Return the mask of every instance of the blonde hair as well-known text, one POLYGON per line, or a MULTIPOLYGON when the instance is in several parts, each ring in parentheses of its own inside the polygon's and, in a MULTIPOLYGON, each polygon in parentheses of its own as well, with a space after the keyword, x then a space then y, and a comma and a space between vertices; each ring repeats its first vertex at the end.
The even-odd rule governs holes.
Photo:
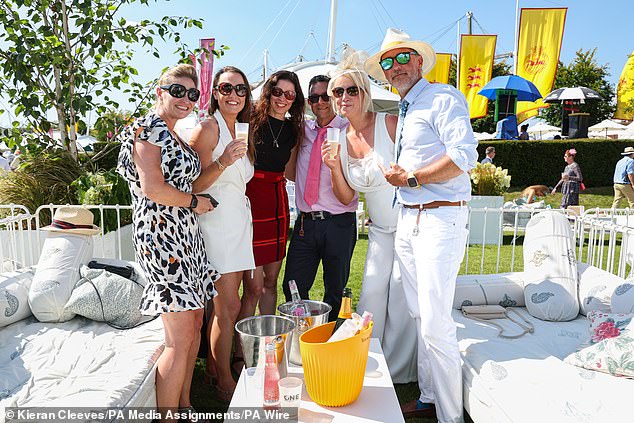
MULTIPOLYGON (((187 64, 179 64, 165 70, 159 78, 157 84, 158 87, 162 86, 169 85, 174 82, 177 78, 188 78, 192 80, 198 89, 198 76, 195 67, 191 65, 187 64)), ((159 103, 158 97, 157 97, 154 107, 156 109, 159 103)))
MULTIPOLYGON (((361 50, 356 51, 348 46, 342 54, 342 59, 335 69, 329 73, 330 79, 328 86, 328 93, 332 94, 335 82, 342 76, 348 77, 363 93, 362 109, 364 112, 373 111, 371 93, 371 87, 369 78, 362 65, 368 57, 367 53, 361 50)), ((338 113, 334 96, 330 96, 335 108, 338 113)))
POLYGON ((198 82, 199 82, 197 73, 195 67, 191 65, 187 64, 179 64, 166 70, 161 76, 158 81, 158 86, 164 85, 168 85, 178 78, 190 78, 198 88, 198 82))

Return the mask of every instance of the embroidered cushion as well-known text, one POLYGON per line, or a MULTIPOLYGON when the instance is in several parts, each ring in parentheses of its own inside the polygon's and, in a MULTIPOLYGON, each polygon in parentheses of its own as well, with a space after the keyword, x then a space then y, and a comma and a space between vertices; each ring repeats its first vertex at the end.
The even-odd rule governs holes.
POLYGON ((580 313, 585 315, 594 310, 601 311, 607 313, 614 312, 611 308, 611 298, 616 288, 624 282, 623 279, 611 273, 585 263, 578 263, 577 267, 579 279, 578 294, 580 309, 580 313))
POLYGON ((0 328, 28 317, 32 314, 28 302, 29 289, 33 280, 34 270, 29 268, 11 272, 0 275, 0 328))
POLYGON ((634 280, 629 280, 619 285, 613 290, 611 298, 611 311, 614 313, 634 313, 634 288, 634 280))
POLYGON ((577 293, 577 264, 575 256, 575 248, 573 236, 569 221, 562 213, 551 211, 544 211, 532 217, 527 226, 523 247, 524 257, 524 272, 527 284, 524 291, 526 307, 529 313, 539 319, 549 321, 568 321, 576 318, 579 313, 579 303, 577 293))
POLYGON ((587 369, 595 370, 617 376, 634 377, 634 326, 632 322, 633 315, 619 314, 611 314, 594 311, 588 314, 588 318, 591 324, 590 331, 590 345, 583 348, 565 358, 564 362, 587 369))
POLYGON ((96 321, 107 322, 119 327, 128 328, 133 326, 141 320, 140 306, 143 292, 143 287, 136 282, 118 275, 109 272, 103 269, 92 269, 82 265, 80 272, 82 278, 78 281, 66 306, 68 311, 96 321))
POLYGON ((512 307, 516 306, 521 307, 525 305, 523 288, 524 284, 524 272, 512 272, 510 273, 483 275, 468 275, 458 276, 456 283, 454 298, 453 307, 460 310, 464 305, 500 305, 504 307, 512 307))
POLYGON ((40 322, 64 322, 73 318, 74 314, 68 310, 65 310, 65 306, 79 277, 79 270, 82 265, 87 264, 93 254, 93 246, 92 237, 87 235, 72 234, 57 232, 49 232, 44 244, 29 293, 29 304, 33 314, 40 322))

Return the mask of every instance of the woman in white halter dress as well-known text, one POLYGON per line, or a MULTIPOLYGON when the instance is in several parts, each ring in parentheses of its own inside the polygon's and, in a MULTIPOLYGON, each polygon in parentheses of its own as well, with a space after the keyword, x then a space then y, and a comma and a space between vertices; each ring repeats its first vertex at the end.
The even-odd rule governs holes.
POLYGON ((388 169, 394 157, 394 136, 396 128, 396 116, 368 111, 371 106, 369 79, 361 67, 356 68, 353 63, 343 60, 329 85, 329 93, 334 96, 336 109, 343 116, 349 119, 350 125, 345 133, 341 133, 338 157, 333 160, 329 158, 327 145, 323 150, 324 161, 332 170, 335 192, 343 195, 342 201, 355 190, 364 193, 371 222, 368 232, 368 244, 362 288, 357 309, 359 313, 369 311, 373 313, 374 326, 372 336, 380 339, 393 382, 406 383, 417 380, 417 338, 415 321, 409 313, 402 285, 399 266, 394 253, 394 240, 399 209, 392 207, 393 187, 387 183, 379 164, 388 169), (342 176, 348 188, 341 186, 342 176))
POLYGON ((211 167, 214 172, 205 172, 206 177, 197 179, 193 184, 194 191, 209 194, 219 202, 218 206, 203 219, 199 220, 209 261, 221 274, 217 287, 218 295, 214 298, 209 335, 211 355, 207 359, 207 376, 212 382, 217 375, 216 390, 220 401, 229 402, 237 385, 231 373, 231 355, 233 342, 234 328, 241 305, 239 289, 244 271, 255 268, 252 246, 252 227, 250 206, 246 194, 246 185, 253 175, 254 146, 251 139, 245 144, 243 140, 236 140, 234 128, 236 122, 249 122, 251 106, 251 95, 248 82, 243 72, 236 68, 227 66, 217 72, 213 80, 212 103, 209 108, 214 117, 203 122, 195 128, 190 139, 190 144, 198 152, 203 166, 211 167))

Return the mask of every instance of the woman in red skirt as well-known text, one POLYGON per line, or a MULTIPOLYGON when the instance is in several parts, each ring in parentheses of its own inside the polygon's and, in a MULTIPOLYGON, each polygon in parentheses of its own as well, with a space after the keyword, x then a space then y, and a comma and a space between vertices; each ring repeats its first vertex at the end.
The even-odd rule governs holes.
POLYGON ((260 314, 275 314, 277 301, 277 281, 283 259, 285 255, 289 222, 289 207, 284 174, 285 168, 303 133, 303 117, 305 101, 297 75, 292 72, 283 70, 273 74, 265 83, 251 119, 251 126, 256 148, 255 175, 247 185, 246 195, 250 198, 253 222, 253 248, 256 268, 254 272, 246 271, 244 275, 244 291, 239 319, 254 315, 258 302, 260 314))

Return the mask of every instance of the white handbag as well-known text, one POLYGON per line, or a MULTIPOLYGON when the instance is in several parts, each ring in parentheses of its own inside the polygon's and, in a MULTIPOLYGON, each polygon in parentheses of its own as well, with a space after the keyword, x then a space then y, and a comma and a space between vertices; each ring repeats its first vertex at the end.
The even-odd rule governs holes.
POLYGON ((518 311, 511 307, 505 308, 499 305, 471 305, 473 306, 464 305, 462 308, 462 312, 465 317, 491 325, 498 329, 498 336, 502 338, 512 339, 520 337, 527 333, 534 333, 534 328, 532 323, 525 319, 518 311), (522 333, 514 335, 504 335, 504 329, 500 324, 490 321, 494 319, 507 319, 519 326, 523 330, 522 333), (524 323, 524 324, 516 320, 509 315, 510 310, 520 318, 524 323))

